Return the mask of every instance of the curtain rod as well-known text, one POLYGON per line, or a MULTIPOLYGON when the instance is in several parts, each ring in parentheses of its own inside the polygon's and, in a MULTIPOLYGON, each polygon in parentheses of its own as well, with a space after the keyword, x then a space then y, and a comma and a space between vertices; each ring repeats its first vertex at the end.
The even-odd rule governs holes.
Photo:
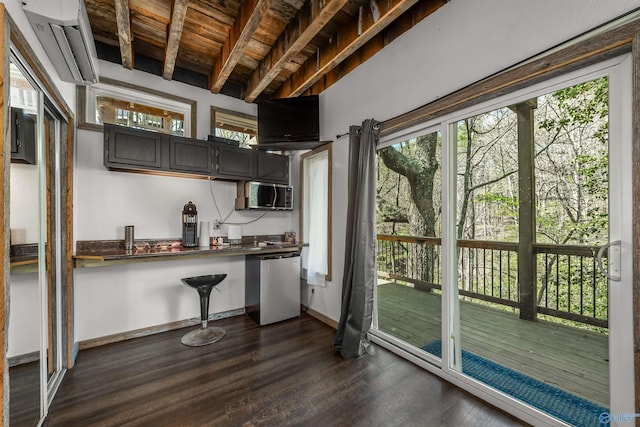
MULTIPOLYGON (((374 124, 373 127, 375 130, 379 130, 381 126, 381 124, 382 123, 378 122, 374 124)), ((339 139, 350 134, 347 132, 345 133, 336 135, 336 139, 339 139)), ((360 134, 361 132, 361 128, 360 128, 356 130, 356 133, 360 134)))

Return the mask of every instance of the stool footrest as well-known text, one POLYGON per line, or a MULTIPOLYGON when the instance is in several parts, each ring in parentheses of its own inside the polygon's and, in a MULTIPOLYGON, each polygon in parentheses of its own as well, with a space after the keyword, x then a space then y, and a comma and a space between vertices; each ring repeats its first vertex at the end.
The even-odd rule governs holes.
POLYGON ((196 330, 190 332, 184 335, 181 339, 181 343, 185 345, 194 347, 201 346, 213 343, 219 341, 226 335, 226 331, 222 328, 218 327, 208 327, 204 329, 200 328, 196 330))

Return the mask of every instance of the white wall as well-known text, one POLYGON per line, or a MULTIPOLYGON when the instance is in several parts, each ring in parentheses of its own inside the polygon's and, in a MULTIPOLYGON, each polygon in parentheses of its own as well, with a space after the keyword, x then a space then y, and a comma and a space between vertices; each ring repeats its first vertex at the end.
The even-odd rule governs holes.
POLYGON ((121 265, 95 268, 75 270, 75 310, 74 337, 76 342, 190 318, 200 318, 198 293, 194 290, 181 283, 179 278, 208 274, 228 273, 226 279, 211 293, 210 313, 217 313, 244 307, 244 257, 220 257, 121 265))
POLYGON ((10 168, 10 215, 11 243, 15 244, 38 243, 39 233, 39 218, 38 165, 32 165, 11 163, 10 168))
MULTIPOLYGON (((108 171, 103 165, 103 133, 78 129, 77 134, 74 186, 74 210, 75 240, 124 239, 124 225, 135 225, 135 239, 181 238, 181 212, 185 203, 192 201, 197 205, 199 221, 223 219, 231 212, 228 222, 244 223, 260 217, 261 212, 234 212, 236 182, 214 181, 186 178, 156 176, 108 171), (220 212, 215 207, 213 195, 220 212)), ((75 270, 75 342, 199 316, 199 306, 196 292, 181 283, 179 278, 210 273, 228 273, 229 277, 219 286, 223 293, 213 292, 210 312, 214 313, 242 308, 244 304, 244 259, 230 257, 205 259, 158 262, 75 270)), ((210 107, 214 106, 255 115, 257 106, 239 100, 157 77, 143 72, 126 70, 117 65, 100 61, 101 76, 132 83, 197 101, 197 138, 204 139, 210 132, 210 107)), ((297 227, 297 214, 289 212, 269 212, 263 219, 242 226, 243 235, 280 234, 297 227)), ((221 232, 226 235, 226 225, 221 232)), ((292 168, 293 177, 296 169, 292 168)))
MULTIPOLYGON (((359 124, 367 118, 385 120, 410 111, 539 53, 640 6, 639 0, 602 1, 596 0, 567 0, 560 2, 552 0, 540 0, 533 2, 498 0, 477 1, 473 0, 454 0, 444 6, 324 92, 321 96, 321 133, 324 140, 346 132, 350 124, 359 124)), ((346 227, 348 140, 345 136, 333 144, 333 281, 323 288, 317 287, 311 308, 337 321, 340 315, 342 278, 344 266, 344 239, 346 227)))
POLYGON ((40 307, 38 303, 40 300, 40 295, 38 283, 38 275, 34 273, 10 274, 10 304, 8 342, 7 357, 11 357, 23 355, 38 351, 40 347, 40 322, 41 318, 40 307))

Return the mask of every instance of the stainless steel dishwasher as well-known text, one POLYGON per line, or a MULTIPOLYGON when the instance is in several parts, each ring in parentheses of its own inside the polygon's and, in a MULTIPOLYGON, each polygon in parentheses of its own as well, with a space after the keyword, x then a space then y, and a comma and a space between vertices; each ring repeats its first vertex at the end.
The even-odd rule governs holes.
POLYGON ((286 254, 278 254, 247 256, 245 263, 245 312, 254 320, 261 325, 273 323, 300 316, 300 258, 299 253, 288 253, 286 254))

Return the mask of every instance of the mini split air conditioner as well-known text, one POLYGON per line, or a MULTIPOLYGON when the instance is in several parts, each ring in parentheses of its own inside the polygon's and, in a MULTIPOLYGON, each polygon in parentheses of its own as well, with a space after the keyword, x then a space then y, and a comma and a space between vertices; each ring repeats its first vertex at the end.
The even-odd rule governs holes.
POLYGON ((24 0, 23 9, 35 32, 57 72, 61 80, 78 84, 88 85, 98 81, 97 55, 88 17, 83 0, 24 0))

